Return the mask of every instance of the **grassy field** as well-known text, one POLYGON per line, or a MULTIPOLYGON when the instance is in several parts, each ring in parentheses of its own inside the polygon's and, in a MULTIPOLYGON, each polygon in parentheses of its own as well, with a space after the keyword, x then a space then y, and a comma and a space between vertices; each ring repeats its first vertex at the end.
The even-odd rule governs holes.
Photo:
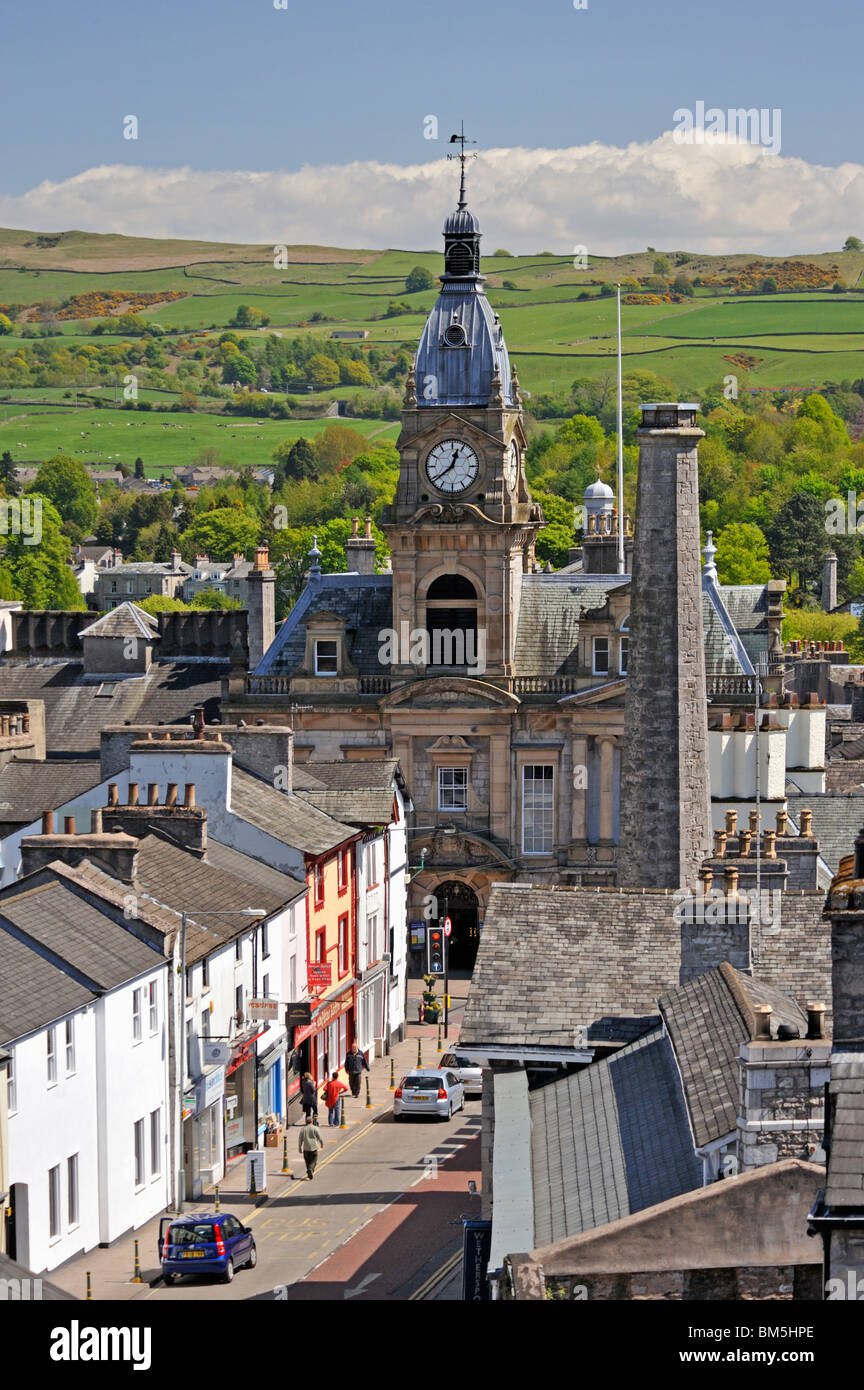
POLYGON ((9 448, 19 464, 42 461, 61 449, 87 462, 122 462, 131 467, 138 455, 143 459, 147 476, 157 476, 173 467, 190 465, 200 449, 214 446, 219 452, 218 463, 258 466, 270 465, 272 452, 281 440, 316 436, 331 423, 347 424, 367 436, 394 442, 399 430, 398 422, 323 419, 280 421, 258 421, 193 414, 144 416, 120 410, 2 404, 0 408, 0 452, 9 448))
MULTIPOLYGON (((189 327, 197 332, 225 329, 242 303, 262 310, 271 317, 266 332, 314 334, 324 344, 335 330, 366 329, 366 344, 405 345, 413 351, 437 289, 405 294, 405 275, 418 264, 439 275, 443 261, 439 251, 376 251, 304 246, 287 249, 287 264, 274 267, 272 247, 152 240, 67 232, 53 245, 39 245, 34 232, 0 230, 0 302, 29 305, 99 290, 138 292, 180 291, 185 297, 140 311, 142 318, 162 325, 169 337, 189 327), (411 314, 383 317, 392 299, 411 305, 411 314)), ((824 291, 738 297, 715 287, 677 304, 623 306, 624 369, 643 367, 668 376, 694 392, 717 387, 731 368, 726 357, 742 350, 760 359, 752 371, 739 370, 742 387, 817 384, 864 376, 864 296, 824 291)), ((654 253, 640 252, 616 258, 592 258, 586 270, 576 270, 569 255, 484 256, 490 302, 500 312, 507 342, 523 386, 531 393, 565 389, 574 378, 614 370, 615 301, 597 295, 598 282, 652 273, 654 253)), ((842 275, 849 286, 864 283, 864 253, 837 252, 784 258, 765 265, 773 271, 786 260, 804 260, 842 275)), ((748 255, 714 257, 696 254, 679 269, 690 275, 735 275, 758 258, 748 255)), ((65 346, 87 340, 92 321, 58 321, 65 346)), ((122 428, 151 430, 153 423, 123 420, 122 428)), ((22 341, 19 330, 1 341, 6 351, 22 341)), ((106 344, 116 340, 107 333, 95 341, 106 344)))

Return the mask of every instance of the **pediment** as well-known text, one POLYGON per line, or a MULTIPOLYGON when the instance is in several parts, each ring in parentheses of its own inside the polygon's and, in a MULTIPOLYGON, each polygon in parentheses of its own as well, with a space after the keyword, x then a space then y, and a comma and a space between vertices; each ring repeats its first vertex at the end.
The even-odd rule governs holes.
POLYGON ((521 703, 517 697, 487 682, 464 677, 436 676, 413 681, 384 697, 379 704, 380 708, 391 708, 408 705, 421 708, 491 708, 516 709, 521 703))
POLYGON ((440 830, 430 833, 409 835, 409 859, 416 859, 422 846, 427 849, 424 861, 426 871, 440 872, 451 869, 502 867, 512 871, 516 867, 515 862, 497 846, 484 837, 460 828, 455 834, 447 834, 440 830))
POLYGON ((557 702, 562 705, 596 706, 606 703, 619 703, 626 693, 626 680, 622 678, 611 681, 563 697, 557 702))
POLYGON ((430 422, 428 426, 411 435, 409 445, 422 449, 429 440, 445 437, 452 433, 463 434, 468 438, 474 438, 478 444, 491 446, 498 450, 502 450, 504 446, 500 437, 482 428, 453 411, 437 414, 430 422))

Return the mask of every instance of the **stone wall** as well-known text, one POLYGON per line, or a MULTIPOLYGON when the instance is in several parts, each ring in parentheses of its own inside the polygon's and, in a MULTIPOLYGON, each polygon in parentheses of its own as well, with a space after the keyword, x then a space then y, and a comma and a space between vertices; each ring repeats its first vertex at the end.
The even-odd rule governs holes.
POLYGON ((546 1279, 547 1297, 594 1301, 821 1301, 822 1265, 818 1262, 810 1265, 772 1265, 731 1268, 637 1272, 629 1274, 582 1274, 564 1280, 546 1279))
POLYGON ((821 1141, 824 1123, 824 1088, 829 1078, 830 1041, 801 1040, 750 1042, 742 1046, 739 1061, 738 1161, 741 1172, 790 1157, 824 1163, 821 1141))

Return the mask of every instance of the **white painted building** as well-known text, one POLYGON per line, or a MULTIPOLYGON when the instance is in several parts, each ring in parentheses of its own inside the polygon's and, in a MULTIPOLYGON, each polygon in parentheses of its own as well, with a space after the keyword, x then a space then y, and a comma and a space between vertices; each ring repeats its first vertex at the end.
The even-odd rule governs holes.
POLYGON ((3 1045, 10 1054, 8 1092, 9 1185, 15 1258, 38 1272, 52 1270, 79 1252, 107 1243, 144 1224, 167 1206, 170 1191, 168 962, 157 933, 148 941, 114 919, 94 898, 83 898, 47 869, 0 893, 0 1016, 3 1020, 3 1045))

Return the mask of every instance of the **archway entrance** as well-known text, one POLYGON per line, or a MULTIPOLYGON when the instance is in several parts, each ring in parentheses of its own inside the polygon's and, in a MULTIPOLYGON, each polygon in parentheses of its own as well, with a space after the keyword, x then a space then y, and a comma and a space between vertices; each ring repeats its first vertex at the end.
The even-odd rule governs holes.
POLYGON ((473 970, 479 944, 479 907, 477 895, 469 885, 455 880, 443 881, 433 892, 438 904, 439 922, 443 924, 444 918, 449 915, 452 923, 452 931, 448 945, 449 968, 451 972, 469 972, 473 970))

